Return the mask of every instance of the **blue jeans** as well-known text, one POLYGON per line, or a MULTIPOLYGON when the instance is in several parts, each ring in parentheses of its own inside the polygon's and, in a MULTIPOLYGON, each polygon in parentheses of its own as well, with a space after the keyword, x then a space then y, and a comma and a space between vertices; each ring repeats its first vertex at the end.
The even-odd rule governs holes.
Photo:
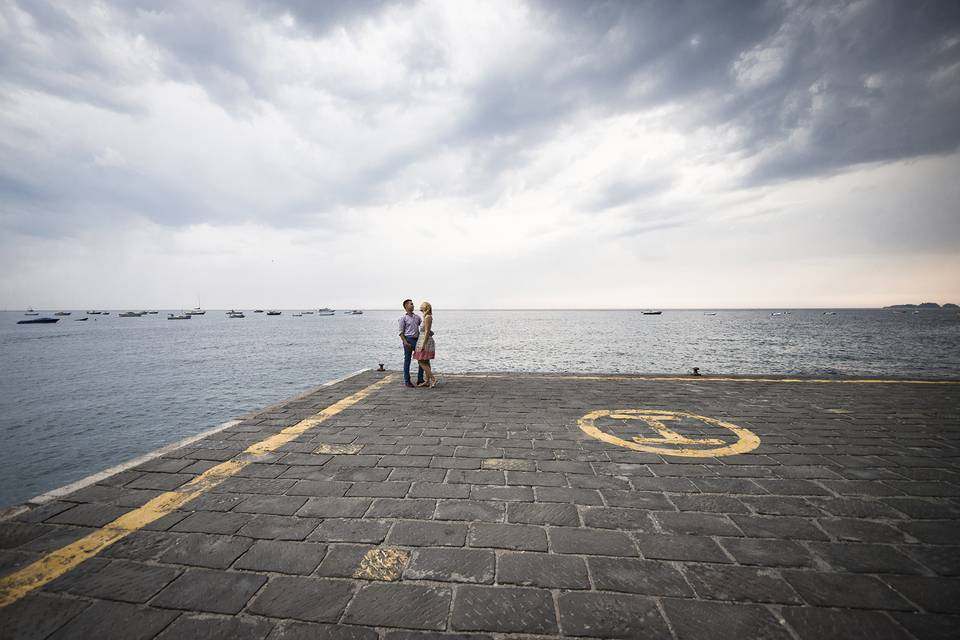
MULTIPOLYGON (((416 345, 418 336, 407 336, 406 339, 411 345, 410 349, 404 344, 404 383, 411 383, 410 369, 413 350, 416 345)), ((424 373, 422 368, 418 366, 417 383, 419 384, 424 382, 424 373)))

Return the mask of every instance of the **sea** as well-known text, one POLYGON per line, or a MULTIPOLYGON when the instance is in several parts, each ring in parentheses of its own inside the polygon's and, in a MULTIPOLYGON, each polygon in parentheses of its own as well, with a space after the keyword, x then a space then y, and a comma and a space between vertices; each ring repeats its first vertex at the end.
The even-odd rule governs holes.
MULTIPOLYGON (((324 316, 286 309, 277 317, 245 310, 245 318, 228 318, 223 310, 210 310, 189 320, 169 321, 167 312, 122 319, 116 310, 105 316, 75 310, 52 325, 18 325, 24 311, 0 311, 0 510, 366 367, 402 368, 402 352, 397 329, 402 309, 324 316)), ((661 315, 644 315, 637 310, 436 310, 434 316, 438 374, 457 372, 688 373, 697 366, 702 374, 872 375, 920 378, 960 378, 960 314, 955 310, 906 311, 849 309, 663 310, 661 315)))

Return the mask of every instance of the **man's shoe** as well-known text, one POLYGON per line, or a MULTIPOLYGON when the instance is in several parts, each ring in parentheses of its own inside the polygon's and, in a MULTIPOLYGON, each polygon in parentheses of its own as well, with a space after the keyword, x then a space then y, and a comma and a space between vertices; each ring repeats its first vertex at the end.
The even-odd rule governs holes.
POLYGON ((405 386, 408 387, 413 388, 416 386, 410 382, 405 382, 405 386))

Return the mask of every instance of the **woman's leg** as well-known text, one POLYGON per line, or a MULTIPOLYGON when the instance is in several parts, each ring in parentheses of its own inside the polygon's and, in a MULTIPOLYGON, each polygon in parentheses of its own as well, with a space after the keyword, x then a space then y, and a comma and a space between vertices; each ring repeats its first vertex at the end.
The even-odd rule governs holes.
POLYGON ((432 371, 431 369, 429 360, 421 360, 417 362, 423 370, 425 374, 425 383, 428 387, 433 377, 432 371))

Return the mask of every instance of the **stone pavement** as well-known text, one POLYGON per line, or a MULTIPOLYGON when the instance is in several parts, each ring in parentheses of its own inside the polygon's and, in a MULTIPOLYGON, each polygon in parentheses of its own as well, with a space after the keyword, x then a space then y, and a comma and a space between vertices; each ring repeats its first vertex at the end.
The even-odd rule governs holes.
MULTIPOLYGON (((0 638, 226 638, 403 640, 555 637, 636 638, 957 638, 960 634, 960 385, 866 384, 633 377, 514 376, 447 376, 436 390, 404 389, 398 379, 245 466, 178 509, 145 525, 64 574, 0 609, 0 638), (706 452, 750 441, 750 433, 760 441, 749 451, 724 455, 706 452), (593 411, 588 422, 602 437, 587 434, 577 423, 593 411)), ((200 474, 386 376, 371 370, 266 411, 207 438, 0 523, 0 576, 10 576, 46 555, 99 529, 164 493, 179 490, 200 474)))

